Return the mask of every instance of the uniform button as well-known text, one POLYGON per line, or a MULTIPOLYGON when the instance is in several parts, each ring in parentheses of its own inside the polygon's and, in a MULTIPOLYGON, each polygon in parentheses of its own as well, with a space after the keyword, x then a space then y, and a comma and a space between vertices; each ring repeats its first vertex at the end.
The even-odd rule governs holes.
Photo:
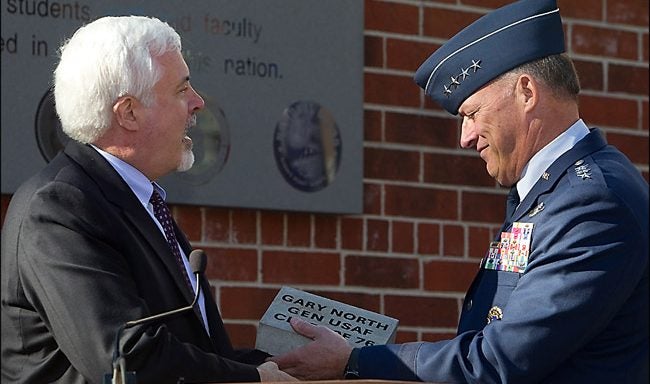
POLYGON ((474 300, 470 299, 465 303, 465 308, 467 311, 471 310, 471 309, 473 305, 473 301, 474 300))

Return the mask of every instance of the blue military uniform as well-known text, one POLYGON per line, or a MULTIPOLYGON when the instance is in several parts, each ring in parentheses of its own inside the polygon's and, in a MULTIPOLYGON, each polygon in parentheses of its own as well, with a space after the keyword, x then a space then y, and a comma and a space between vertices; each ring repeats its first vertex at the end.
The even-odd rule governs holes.
MULTIPOLYGON (((412 343, 364 348, 360 351, 358 364, 360 376, 399 380, 419 380, 436 382, 507 383, 643 383, 648 379, 648 185, 631 163, 616 149, 607 145, 597 129, 592 132, 550 166, 519 206, 510 220, 514 223, 533 223, 532 240, 526 267, 522 273, 484 268, 484 264, 466 296, 457 338, 433 343, 412 343), (493 316, 488 325, 488 316, 494 307, 493 316)), ((512 231, 512 223, 505 230, 512 231)))
MULTIPOLYGON (((600 131, 595 129, 553 161, 504 224, 502 231, 491 245, 464 300, 457 336, 451 340, 368 347, 358 350, 356 365, 360 377, 454 383, 646 383, 648 379, 649 340, 648 287, 648 184, 629 160, 618 150, 607 144, 600 131)), ((452 114, 456 114, 463 101, 488 82, 503 73, 526 62, 564 51, 561 20, 554 0, 522 0, 490 13, 463 30, 432 55, 417 71, 415 79, 425 92, 452 114)))

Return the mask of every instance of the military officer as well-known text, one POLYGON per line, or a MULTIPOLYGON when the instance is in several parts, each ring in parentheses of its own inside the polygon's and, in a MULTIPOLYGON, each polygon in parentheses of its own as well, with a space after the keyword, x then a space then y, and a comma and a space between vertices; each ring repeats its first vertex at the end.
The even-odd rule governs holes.
POLYGON ((462 116, 461 147, 476 150, 485 163, 487 171, 501 186, 510 187, 508 210, 502 230, 488 247, 481 268, 466 295, 456 338, 435 342, 419 342, 352 349, 344 340, 328 329, 293 319, 294 329, 315 341, 274 359, 288 373, 304 379, 363 378, 462 383, 640 383, 648 380, 648 185, 633 164, 617 149, 607 144, 600 129, 588 127, 580 117, 578 106, 579 81, 571 60, 566 55, 562 22, 555 0, 522 0, 495 10, 465 28, 432 54, 418 69, 414 79, 424 92, 451 114, 462 116))

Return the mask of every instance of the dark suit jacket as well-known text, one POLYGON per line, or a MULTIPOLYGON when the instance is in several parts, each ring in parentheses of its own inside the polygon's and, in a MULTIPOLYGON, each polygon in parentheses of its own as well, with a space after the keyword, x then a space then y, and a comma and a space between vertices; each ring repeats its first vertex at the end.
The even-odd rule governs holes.
POLYGON ((647 383, 649 362, 648 211, 648 184, 624 155, 607 144, 596 129, 547 168, 546 176, 540 179, 515 211, 511 222, 534 223, 529 260, 524 273, 481 269, 465 297, 457 337, 446 341, 361 348, 359 356, 360 377, 452 383, 647 383), (503 315, 487 324, 488 313, 492 307, 500 307, 503 315))
MULTIPOLYGON (((161 232, 125 182, 100 154, 90 147, 70 142, 62 153, 14 193, 7 212, 2 235, 2 381, 28 383, 64 382, 69 383, 100 382, 104 373, 110 373, 116 332, 125 322, 182 307, 191 303, 192 297, 161 232)), ((188 382, 259 381, 256 366, 267 356, 259 351, 233 351, 208 284, 203 279, 202 288, 205 295, 210 336, 205 330, 197 312, 188 311, 152 324, 138 326, 125 330, 121 339, 128 370, 136 372, 139 384, 173 382, 182 377, 188 382)), ((191 250, 187 238, 176 228, 178 240, 187 255, 191 250)))

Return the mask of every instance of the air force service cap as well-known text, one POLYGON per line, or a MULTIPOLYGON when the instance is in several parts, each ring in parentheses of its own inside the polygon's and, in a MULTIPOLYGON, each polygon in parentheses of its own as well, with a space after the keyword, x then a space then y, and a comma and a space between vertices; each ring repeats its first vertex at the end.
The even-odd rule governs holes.
POLYGON ((565 49, 563 28, 556 0, 521 0, 490 12, 463 29, 432 54, 417 70, 414 79, 419 86, 424 89, 426 94, 452 114, 456 115, 462 102, 480 88, 500 75, 525 63, 548 56, 563 53, 565 49))

